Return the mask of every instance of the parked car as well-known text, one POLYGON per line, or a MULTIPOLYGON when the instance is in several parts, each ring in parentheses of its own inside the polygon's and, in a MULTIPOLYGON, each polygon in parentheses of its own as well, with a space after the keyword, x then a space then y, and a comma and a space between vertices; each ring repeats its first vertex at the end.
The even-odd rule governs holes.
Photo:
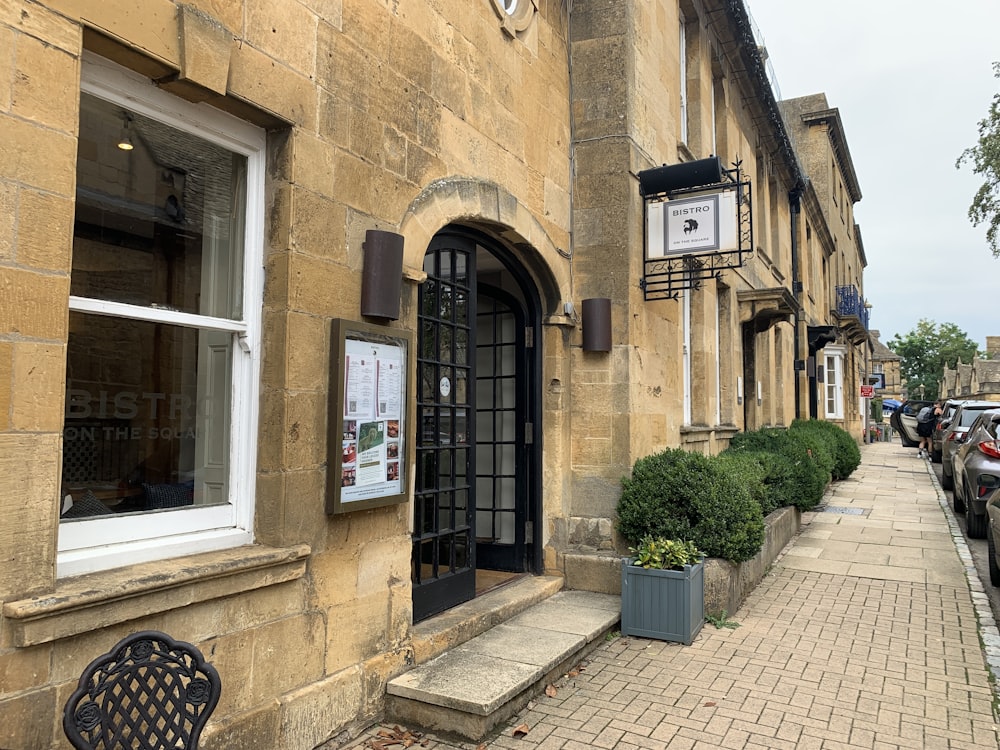
POLYGON ((918 447, 921 438, 917 433, 917 416, 921 408, 928 405, 933 406, 933 401, 907 401, 890 416, 890 424, 899 436, 903 447, 918 447))
POLYGON ((992 408, 980 412, 968 430, 964 441, 955 452, 952 460, 954 477, 953 504, 957 513, 960 503, 965 509, 967 533, 970 538, 982 538, 986 536, 987 524, 985 496, 993 489, 1000 486, 1000 443, 997 438, 1000 427, 1000 409, 992 408))
POLYGON ((942 405, 942 413, 939 417, 932 436, 932 443, 931 460, 935 463, 941 463, 943 458, 942 453, 942 447, 944 439, 946 435, 946 428, 951 423, 958 406, 964 401, 961 399, 948 399, 942 405))
MULTIPOLYGON (((942 487, 947 490, 954 489, 953 463, 952 458, 958 446, 964 443, 968 430, 982 411, 1000 406, 997 402, 967 400, 962 402, 958 405, 951 421, 944 435, 942 443, 942 487)), ((953 505, 958 513, 964 512, 964 508, 961 504, 962 499, 956 494, 953 498, 953 505)))
POLYGON ((1000 557, 997 552, 1000 548, 1000 488, 994 488, 984 498, 987 515, 988 527, 987 532, 988 558, 990 581, 993 586, 1000 586, 1000 557))

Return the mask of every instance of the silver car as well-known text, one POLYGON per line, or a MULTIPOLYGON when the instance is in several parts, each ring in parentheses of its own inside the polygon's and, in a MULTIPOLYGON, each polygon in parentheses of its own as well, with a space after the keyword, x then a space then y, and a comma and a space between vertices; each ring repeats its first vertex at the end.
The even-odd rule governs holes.
POLYGON ((986 536, 988 521, 986 509, 986 497, 990 491, 1000 485, 1000 442, 998 432, 1000 428, 1000 409, 994 408, 980 412, 968 431, 964 443, 959 446, 952 459, 954 482, 953 503, 957 513, 960 505, 965 508, 967 533, 970 538, 982 538, 986 536))
MULTIPOLYGON (((954 479, 952 461, 953 456, 958 447, 964 442, 969 428, 981 412, 990 409, 1000 407, 1000 403, 987 401, 978 401, 968 400, 959 404, 948 427, 943 432, 942 449, 942 487, 947 490, 954 488, 954 479)), ((961 498, 956 495, 952 500, 957 512, 965 512, 958 509, 961 498)))

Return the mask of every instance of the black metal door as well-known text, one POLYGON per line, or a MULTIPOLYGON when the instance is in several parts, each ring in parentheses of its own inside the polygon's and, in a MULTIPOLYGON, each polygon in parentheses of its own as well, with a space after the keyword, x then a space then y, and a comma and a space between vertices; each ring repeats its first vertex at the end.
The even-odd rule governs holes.
POLYGON ((515 298, 493 287, 478 285, 476 327, 476 422, 475 445, 476 551, 479 567, 520 573, 526 569, 526 535, 528 502, 526 441, 531 439, 526 413, 528 398, 525 370, 525 324, 523 311, 515 298))
POLYGON ((414 527, 412 537, 413 618, 416 622, 474 597, 475 589, 474 499, 473 494, 474 456, 470 443, 475 429, 473 365, 476 243, 449 236, 439 236, 432 242, 425 257, 424 269, 428 277, 419 289, 417 385, 418 389, 414 527))

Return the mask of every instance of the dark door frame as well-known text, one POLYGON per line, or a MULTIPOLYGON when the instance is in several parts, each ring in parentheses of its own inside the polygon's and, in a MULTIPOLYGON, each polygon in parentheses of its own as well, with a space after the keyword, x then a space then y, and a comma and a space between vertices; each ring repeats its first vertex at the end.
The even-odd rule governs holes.
MULTIPOLYGON (((478 303, 478 273, 476 257, 480 248, 496 259, 517 286, 520 296, 514 296, 523 310, 527 340, 524 350, 525 420, 530 426, 530 437, 521 456, 526 463, 525 514, 531 538, 525 538, 527 572, 539 572, 543 567, 542 540, 542 492, 541 469, 542 445, 541 414, 541 304, 536 283, 512 251, 494 238, 471 228, 452 226, 436 233, 426 252, 446 250, 449 243, 455 243, 454 249, 461 249, 469 260, 470 274, 466 286, 470 295, 468 306, 470 315, 467 397, 465 466, 466 512, 471 510, 468 557, 462 570, 445 576, 444 587, 453 589, 440 598, 432 594, 430 588, 441 588, 442 580, 421 581, 419 545, 423 524, 430 520, 430 503, 434 506, 435 524, 439 518, 437 500, 431 502, 428 495, 422 495, 421 474, 423 463, 432 462, 434 472, 440 472, 439 458, 432 451, 440 450, 437 420, 434 435, 424 444, 422 409, 435 407, 425 404, 422 391, 418 391, 417 485, 412 561, 414 568, 413 620, 417 622, 473 596, 476 562, 474 532, 475 478, 475 364, 473 355, 475 340, 475 316, 478 303)), ((425 324, 433 321, 418 310, 418 390, 425 387, 419 369, 423 354, 425 324)), ((434 575, 438 576, 440 555, 434 553, 434 575)), ((453 452, 452 457, 460 455, 461 451, 453 452)), ((424 300, 422 287, 420 298, 424 300)))

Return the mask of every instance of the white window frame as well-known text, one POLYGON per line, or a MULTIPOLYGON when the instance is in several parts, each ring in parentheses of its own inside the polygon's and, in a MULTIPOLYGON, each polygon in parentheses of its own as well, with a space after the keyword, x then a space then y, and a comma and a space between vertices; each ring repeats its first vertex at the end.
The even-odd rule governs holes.
POLYGON ((714 318, 715 328, 714 332, 715 358, 715 425, 722 425, 722 368, 723 354, 721 350, 721 321, 720 302, 718 294, 718 284, 716 287, 716 302, 714 312, 714 318))
POLYGON ((688 288, 683 291, 681 296, 682 302, 682 367, 683 401, 683 423, 686 427, 692 424, 693 414, 692 373, 691 350, 691 301, 692 289, 688 288))
POLYGON ((98 56, 84 54, 81 75, 81 90, 247 157, 247 185, 244 235, 243 320, 232 320, 70 295, 69 311, 112 316, 225 332, 233 336, 228 493, 229 504, 114 517, 104 516, 59 524, 57 575, 66 576, 199 552, 252 544, 259 407, 260 349, 264 273, 263 263, 265 155, 265 131, 205 104, 193 104, 157 89, 149 80, 98 56))
POLYGON ((846 349, 838 346, 829 346, 823 349, 824 365, 823 400, 825 417, 829 419, 843 419, 844 411, 844 365, 846 349), (834 409, 830 409, 830 400, 834 401, 834 409))
POLYGON ((681 143, 687 144, 689 135, 688 114, 688 105, 686 92, 687 74, 687 55, 686 22, 682 13, 679 20, 679 45, 680 49, 679 74, 680 139, 681 143))

